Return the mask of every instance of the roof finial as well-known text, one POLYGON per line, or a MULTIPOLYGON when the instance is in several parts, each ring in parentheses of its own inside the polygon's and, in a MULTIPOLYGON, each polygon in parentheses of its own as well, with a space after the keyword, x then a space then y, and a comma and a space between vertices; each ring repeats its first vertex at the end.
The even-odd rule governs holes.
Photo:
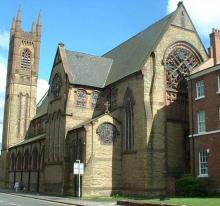
POLYGON ((34 20, 32 23, 32 27, 31 32, 34 33, 36 32, 36 26, 34 20))
POLYGON ((17 13, 17 19, 15 20, 20 21, 21 21, 22 16, 21 7, 20 5, 17 13))
POLYGON ((15 27, 15 17, 13 17, 12 24, 11 25, 11 29, 13 29, 14 31, 15 27))
POLYGON ((178 7, 182 5, 183 3, 183 1, 179 1, 177 5, 178 7))
POLYGON ((42 20, 41 9, 38 16, 38 23, 37 21, 38 26, 41 26, 42 24, 42 20))
POLYGON ((38 35, 41 35, 42 27, 42 19, 41 10, 40 10, 37 23, 36 28, 36 32, 37 30, 38 35))

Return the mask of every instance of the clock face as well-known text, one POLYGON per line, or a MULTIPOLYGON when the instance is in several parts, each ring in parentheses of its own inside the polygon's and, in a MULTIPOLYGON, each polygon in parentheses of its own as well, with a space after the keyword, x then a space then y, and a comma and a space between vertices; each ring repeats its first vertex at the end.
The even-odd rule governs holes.
POLYGON ((53 93, 54 97, 56 97, 60 96, 60 93, 62 84, 61 77, 59 74, 55 74, 55 75, 52 82, 51 92, 53 93))

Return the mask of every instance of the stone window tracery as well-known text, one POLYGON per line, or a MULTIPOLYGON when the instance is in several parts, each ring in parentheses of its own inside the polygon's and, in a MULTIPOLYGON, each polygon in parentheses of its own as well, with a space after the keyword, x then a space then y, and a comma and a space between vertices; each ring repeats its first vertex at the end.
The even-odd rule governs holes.
POLYGON ((52 82, 51 92, 53 93, 54 97, 59 97, 60 95, 61 88, 62 84, 62 82, 60 74, 56 73, 58 74, 55 74, 55 75, 52 82))
POLYGON ((184 42, 179 42, 167 49, 164 59, 164 63, 166 75, 166 95, 167 115, 167 119, 182 121, 188 121, 188 93, 187 82, 186 77, 188 77, 193 68, 199 65, 202 61, 201 57, 197 51, 193 49, 193 47, 188 44, 184 42))
POLYGON ((187 92, 187 83, 186 78, 189 74, 189 73, 194 67, 199 65, 201 61, 200 57, 191 49, 185 45, 183 44, 178 44, 173 46, 169 49, 167 57, 165 59, 166 78, 167 82, 167 89, 173 91, 178 91, 187 92))
POLYGON ((30 50, 26 48, 26 49, 23 50, 21 57, 21 69, 23 69, 27 70, 31 68, 31 52, 30 50))
POLYGON ((85 91, 81 89, 80 88, 77 92, 77 98, 76 105, 80 107, 86 107, 87 95, 85 91))
POLYGON ((115 139, 117 134, 117 130, 116 130, 115 126, 109 123, 105 123, 101 124, 98 128, 96 132, 99 136, 102 144, 111 144, 113 143, 115 139))

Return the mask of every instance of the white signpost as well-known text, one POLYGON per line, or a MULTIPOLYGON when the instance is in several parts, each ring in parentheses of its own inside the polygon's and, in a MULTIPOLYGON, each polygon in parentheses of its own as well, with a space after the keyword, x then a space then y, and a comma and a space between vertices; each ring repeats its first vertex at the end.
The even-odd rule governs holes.
POLYGON ((79 199, 81 195, 80 192, 81 194, 81 188, 80 184, 81 184, 80 178, 82 174, 83 176, 84 172, 84 163, 80 163, 80 160, 76 160, 76 161, 73 166, 73 171, 74 175, 78 175, 78 182, 79 180, 78 185, 78 195, 79 199))

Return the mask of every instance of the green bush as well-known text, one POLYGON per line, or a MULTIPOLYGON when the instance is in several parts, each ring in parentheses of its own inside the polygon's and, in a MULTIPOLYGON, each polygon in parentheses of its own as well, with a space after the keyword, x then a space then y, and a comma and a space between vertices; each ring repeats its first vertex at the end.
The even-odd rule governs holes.
POLYGON ((201 178, 195 177, 191 175, 185 175, 176 181, 176 195, 180 196, 191 197, 198 197, 207 196, 208 194, 208 182, 209 182, 208 178, 201 178))

